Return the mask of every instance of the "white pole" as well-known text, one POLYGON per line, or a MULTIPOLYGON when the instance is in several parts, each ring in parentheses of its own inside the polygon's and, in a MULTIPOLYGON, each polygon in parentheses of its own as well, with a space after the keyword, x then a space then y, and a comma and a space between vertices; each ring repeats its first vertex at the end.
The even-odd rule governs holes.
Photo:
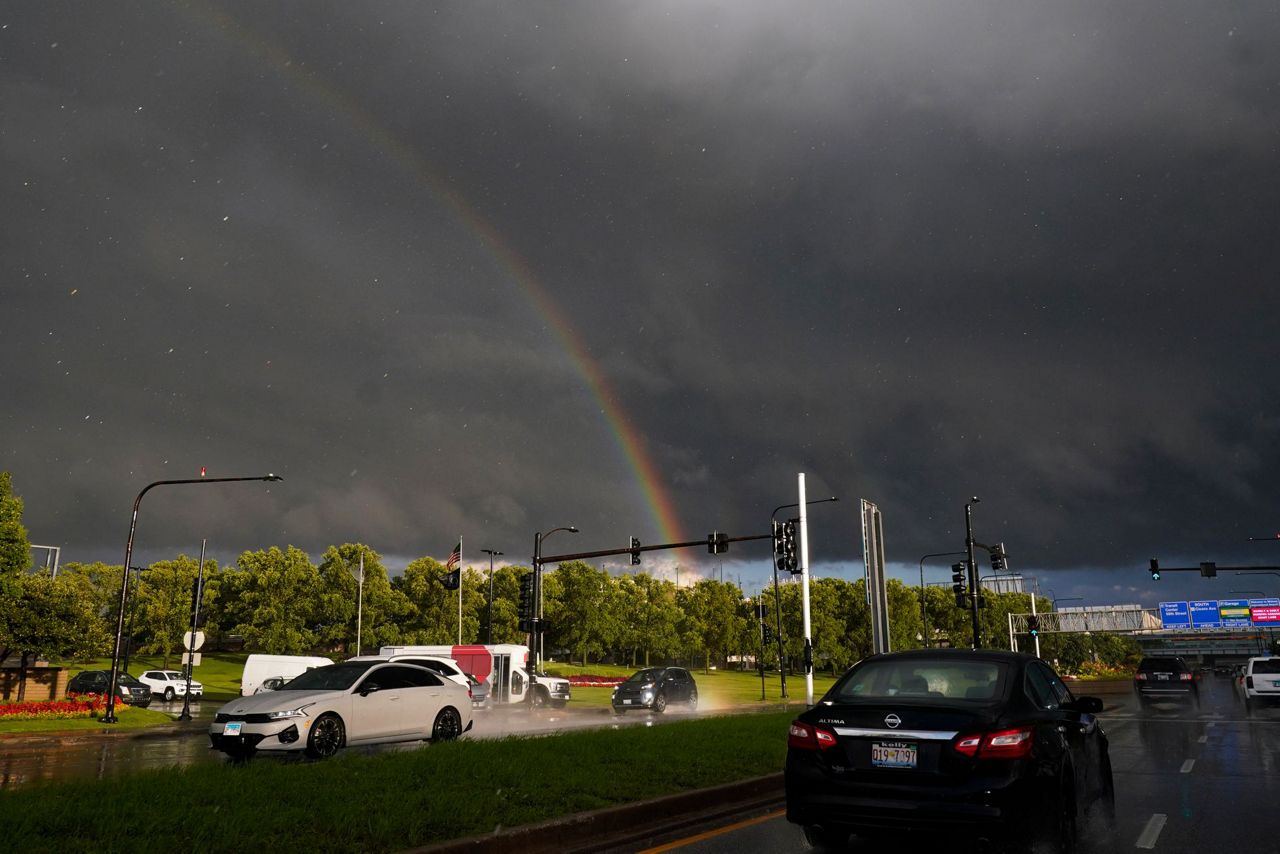
POLYGON ((1007 613, 1010 650, 1012 652, 1017 652, 1017 648, 1014 635, 1012 620, 1012 612, 1007 613))
POLYGON ((798 473, 799 510, 800 564, 802 584, 802 601, 804 644, 804 661, 806 684, 806 704, 811 707, 814 702, 810 599, 809 582, 809 563, 805 477, 804 473, 798 473))
MULTIPOLYGON (((1039 658, 1041 653, 1040 648, 1039 636, 1038 633, 1034 637, 1034 648, 1036 657, 1039 658)), ((1034 590, 1031 593, 1031 615, 1036 616, 1036 598, 1034 590)))
POLYGON ((364 571, 363 548, 360 555, 358 582, 358 601, 357 624, 357 656, 361 655, 362 617, 362 592, 364 576, 364 571))
POLYGON ((462 539, 460 535, 458 546, 459 556, 457 570, 459 574, 458 593, 458 645, 462 645, 462 548, 462 539))

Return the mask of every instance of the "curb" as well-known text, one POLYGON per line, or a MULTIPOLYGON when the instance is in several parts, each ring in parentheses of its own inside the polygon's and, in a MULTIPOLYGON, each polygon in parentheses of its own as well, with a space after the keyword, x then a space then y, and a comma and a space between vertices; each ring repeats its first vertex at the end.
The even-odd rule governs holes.
POLYGON ((677 837, 689 829, 755 813, 764 813, 784 803, 783 774, 778 772, 748 780, 575 814, 493 833, 411 849, 403 854, 551 854, 556 851, 571 854, 591 854, 595 852, 633 850, 677 837))

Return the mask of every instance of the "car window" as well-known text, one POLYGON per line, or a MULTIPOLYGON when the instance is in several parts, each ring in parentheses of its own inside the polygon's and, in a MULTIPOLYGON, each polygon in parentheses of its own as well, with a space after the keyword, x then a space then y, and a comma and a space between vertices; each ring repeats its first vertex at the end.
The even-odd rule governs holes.
POLYGON ((281 685, 281 690, 305 690, 309 691, 320 690, 345 690, 351 688, 376 662, 346 662, 339 664, 335 664, 313 668, 281 685))
POLYGON ((1024 681, 1027 693, 1037 708, 1051 710, 1059 707, 1059 702, 1056 693, 1042 669, 1034 666, 1029 666, 1026 671, 1024 681))
POLYGON ((977 701, 988 701, 1003 694, 1001 687, 1007 667, 1003 662, 989 661, 908 658, 867 661, 856 667, 834 686, 825 699, 841 703, 893 697, 935 699, 940 698, 977 701))
POLYGON ((402 668, 406 672, 404 677, 407 687, 437 687, 443 684, 443 677, 432 672, 411 668, 402 668))
POLYGON ((634 674, 625 681, 632 683, 640 684, 659 681, 662 677, 664 670, 661 668, 647 668, 634 674))
POLYGON ((1188 669, 1185 664, 1181 659, 1168 657, 1152 657, 1143 659, 1139 665, 1139 671, 1146 672, 1186 672, 1188 669))
POLYGON ((1280 673, 1280 659, 1266 659, 1253 662, 1253 674, 1275 674, 1280 673))
POLYGON ((1059 706, 1064 706, 1073 702, 1073 697, 1069 689, 1049 666, 1040 662, 1032 664, 1035 669, 1040 671, 1048 683, 1054 695, 1059 706))

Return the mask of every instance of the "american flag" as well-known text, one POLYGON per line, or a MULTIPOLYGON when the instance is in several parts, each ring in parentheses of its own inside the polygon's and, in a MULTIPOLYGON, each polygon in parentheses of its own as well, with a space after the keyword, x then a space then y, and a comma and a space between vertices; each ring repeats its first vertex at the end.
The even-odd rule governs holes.
POLYGON ((448 557, 446 563, 446 569, 452 570, 460 562, 461 550, 461 540, 460 540, 448 557))

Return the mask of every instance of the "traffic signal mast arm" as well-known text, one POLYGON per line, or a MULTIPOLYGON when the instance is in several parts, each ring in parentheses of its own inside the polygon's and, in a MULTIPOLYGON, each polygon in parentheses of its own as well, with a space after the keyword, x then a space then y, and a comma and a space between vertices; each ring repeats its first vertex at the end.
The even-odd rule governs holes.
POLYGON ((1280 566, 1220 566, 1211 561, 1205 561, 1194 567, 1161 567, 1156 559, 1151 559, 1150 564, 1150 571, 1154 580, 1158 580, 1163 573, 1170 572, 1198 572, 1204 577, 1216 577, 1218 571, 1246 572, 1272 572, 1280 570, 1280 566))
MULTIPOLYGON (((694 547, 705 547, 709 544, 707 538, 697 541, 630 547, 556 555, 545 555, 541 557, 541 564, 556 563, 600 557, 617 555, 636 554, 642 552, 694 547)), ((773 534, 756 535, 735 537, 727 537, 722 542, 732 543, 759 540, 773 540, 773 534)))

